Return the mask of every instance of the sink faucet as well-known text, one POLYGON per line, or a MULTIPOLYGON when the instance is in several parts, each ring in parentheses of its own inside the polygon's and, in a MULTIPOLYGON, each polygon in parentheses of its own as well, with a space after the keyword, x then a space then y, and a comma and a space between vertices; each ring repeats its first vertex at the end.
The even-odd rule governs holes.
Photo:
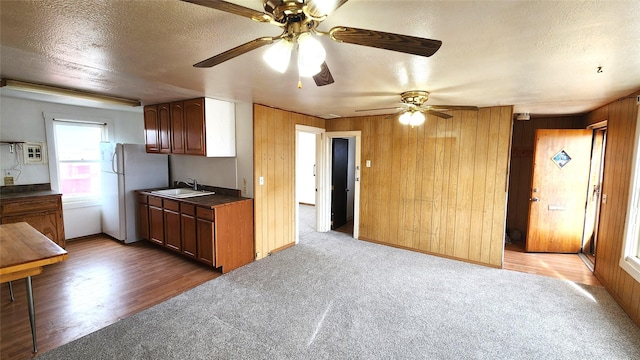
POLYGON ((189 181, 192 181, 192 183, 187 182, 185 183, 189 186, 192 186, 193 190, 198 190, 198 186, 197 181, 195 178, 191 179, 191 178, 186 179, 189 181))

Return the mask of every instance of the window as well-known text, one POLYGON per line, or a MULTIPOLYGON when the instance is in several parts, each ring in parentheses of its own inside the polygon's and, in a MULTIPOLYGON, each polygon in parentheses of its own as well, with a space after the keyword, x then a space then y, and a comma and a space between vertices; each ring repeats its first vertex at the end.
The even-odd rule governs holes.
POLYGON ((636 280, 640 282, 640 105, 636 125, 635 144, 632 167, 628 206, 625 225, 624 240, 620 262, 620 266, 632 276, 636 280))
POLYGON ((57 182, 59 191, 63 194, 63 202, 95 201, 100 199, 101 195, 100 172, 100 162, 101 158, 100 143, 106 139, 106 129, 105 124, 87 123, 55 119, 53 123, 57 160, 55 166, 57 166, 57 182))

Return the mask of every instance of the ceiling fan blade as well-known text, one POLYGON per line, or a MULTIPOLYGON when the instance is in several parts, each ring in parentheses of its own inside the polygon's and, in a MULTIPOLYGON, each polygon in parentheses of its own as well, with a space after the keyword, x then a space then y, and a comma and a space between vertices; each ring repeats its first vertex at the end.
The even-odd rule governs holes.
POLYGON ((323 86, 328 85, 334 83, 334 80, 332 76, 326 63, 325 61, 321 66, 321 71, 317 74, 313 76, 313 78, 317 86, 323 86))
POLYGON ((438 111, 432 110, 426 110, 425 112, 432 115, 445 119, 448 119, 454 116, 447 114, 438 111))
POLYGON ((221 63, 250 51, 269 44, 273 43, 274 39, 271 37, 263 37, 251 41, 229 50, 202 61, 193 65, 194 67, 205 68, 212 67, 221 63))
POLYGON ((384 49, 428 57, 434 54, 442 45, 441 41, 391 33, 362 29, 346 27, 334 27, 329 32, 331 39, 335 41, 348 43, 384 49))
MULTIPOLYGON (((329 14, 333 12, 346 3, 349 0, 336 0, 331 9, 329 9, 325 6, 318 6, 317 4, 318 0, 314 1, 312 0, 307 2, 307 11, 311 16, 316 17, 321 17, 329 14)), ((319 1, 322 2, 322 0, 319 1)))
POLYGON ((273 18, 270 14, 265 13, 261 12, 248 8, 235 4, 220 0, 181 0, 183 1, 219 10, 233 14, 249 18, 255 21, 259 22, 263 22, 267 23, 272 22, 273 18))
POLYGON ((355 110, 355 112, 364 112, 373 111, 386 110, 397 109, 401 109, 401 107, 387 107, 385 108, 381 108, 363 109, 355 110))
POLYGON ((438 110, 467 110, 478 111, 479 109, 478 107, 474 106, 468 106, 448 105, 431 105, 426 107, 429 109, 438 110))

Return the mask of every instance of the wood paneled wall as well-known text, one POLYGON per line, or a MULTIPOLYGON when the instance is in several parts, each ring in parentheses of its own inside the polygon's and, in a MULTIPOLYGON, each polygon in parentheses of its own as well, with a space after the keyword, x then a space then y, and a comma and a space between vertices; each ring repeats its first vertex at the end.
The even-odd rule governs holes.
POLYGON ((640 284, 619 266, 622 251, 623 237, 628 200, 635 132, 638 108, 635 97, 636 92, 633 96, 618 100, 587 114, 584 126, 608 119, 602 194, 607 196, 607 202, 602 204, 599 226, 598 242, 596 251, 595 274, 598 279, 607 289, 634 321, 640 326, 640 284))
POLYGON ((511 168, 509 178, 508 205, 507 210, 507 228, 510 232, 515 229, 521 232, 523 240, 526 235, 529 210, 529 203, 531 184, 533 151, 535 136, 535 131, 539 129, 584 129, 584 121, 582 116, 573 116, 571 117, 556 117, 534 118, 529 121, 515 121, 513 127, 513 135, 511 151, 511 168))
POLYGON ((296 124, 325 128, 325 119, 289 112, 255 104, 254 109, 254 200, 255 246, 257 258, 261 258, 276 250, 292 245, 295 241, 295 128, 296 124), (264 178, 264 184, 260 186, 260 177, 264 178))
POLYGON ((512 106, 502 107, 484 108, 477 112, 469 111, 452 111, 453 118, 446 120, 428 115, 425 125, 412 128, 386 116, 378 116, 327 120, 327 131, 362 130, 361 198, 360 207, 360 238, 385 244, 498 267, 502 267, 507 191, 507 182, 512 123, 512 106), (371 168, 364 167, 366 159, 371 161, 371 168))

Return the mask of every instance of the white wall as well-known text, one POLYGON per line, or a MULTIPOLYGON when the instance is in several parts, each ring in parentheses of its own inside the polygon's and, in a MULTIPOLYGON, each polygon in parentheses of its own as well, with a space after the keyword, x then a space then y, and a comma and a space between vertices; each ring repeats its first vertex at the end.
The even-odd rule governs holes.
POLYGON ((316 187, 314 170, 316 154, 316 134, 299 131, 298 133, 297 146, 298 150, 296 168, 296 186, 298 201, 302 203, 315 205, 315 201, 316 187))
POLYGON ((242 190, 242 196, 253 198, 254 196, 253 179, 254 173, 253 169, 254 165, 253 160, 253 103, 236 103, 236 135, 237 169, 237 184, 236 188, 242 190))
MULTIPOLYGON (((101 118, 111 120, 114 125, 113 141, 125 143, 144 143, 143 121, 142 108, 132 108, 132 111, 126 111, 105 109, 59 104, 42 101, 14 98, 0 95, 0 141, 22 141, 47 142, 43 113, 53 113, 67 115, 74 118, 82 117, 101 118)), ((65 238, 70 239, 102 232, 100 220, 100 204, 91 204, 81 207, 66 204, 63 206, 65 233, 65 238)), ((22 171, 15 181, 15 185, 50 183, 49 164, 44 165, 28 165, 18 168, 22 171)), ((9 147, 4 145, 0 147, 0 169, 12 168, 15 162, 15 155, 9 153, 9 147)))

